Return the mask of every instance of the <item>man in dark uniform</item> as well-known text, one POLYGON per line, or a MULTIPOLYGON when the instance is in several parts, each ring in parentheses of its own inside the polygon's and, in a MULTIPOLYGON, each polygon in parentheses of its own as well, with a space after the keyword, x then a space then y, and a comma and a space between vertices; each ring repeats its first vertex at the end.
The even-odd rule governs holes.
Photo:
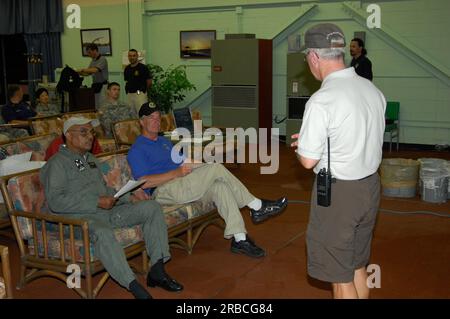
POLYGON ((59 152, 53 156, 41 170, 40 178, 45 190, 45 194, 50 210, 54 213, 88 221, 91 240, 94 246, 94 254, 103 264, 110 275, 122 286, 128 289, 138 299, 148 299, 152 298, 145 288, 140 285, 130 267, 121 244, 116 239, 114 235, 114 228, 130 227, 136 225, 142 225, 143 232, 147 250, 152 266, 147 278, 147 285, 152 287, 159 286, 169 291, 181 291, 183 286, 170 277, 164 270, 164 262, 170 259, 168 240, 167 227, 161 207, 156 201, 150 200, 147 195, 140 194, 126 194, 119 199, 114 197, 115 191, 106 186, 100 168, 99 162, 90 152, 93 140, 93 128, 91 124, 92 120, 80 117, 72 117, 64 123, 63 131, 66 138, 66 144, 60 147, 59 152))
POLYGON ((5 122, 9 123, 14 120, 26 120, 37 115, 37 113, 31 109, 30 105, 23 101, 23 97, 24 95, 20 86, 18 85, 10 85, 7 92, 8 100, 5 106, 1 109, 2 116, 5 122))
POLYGON ((350 53, 352 57, 351 66, 355 68, 356 73, 360 76, 372 81, 373 77, 372 70, 372 65, 371 61, 367 57, 367 51, 364 46, 364 41, 359 38, 355 38, 351 40, 350 49, 350 53))
POLYGON ((147 66, 139 62, 138 56, 138 52, 134 49, 130 49, 128 53, 128 57, 130 64, 125 68, 124 73, 124 79, 126 82, 125 90, 127 94, 128 102, 129 106, 134 108, 136 110, 136 114, 138 113, 141 106, 148 101, 147 94, 147 90, 151 87, 152 83, 152 76, 147 66))

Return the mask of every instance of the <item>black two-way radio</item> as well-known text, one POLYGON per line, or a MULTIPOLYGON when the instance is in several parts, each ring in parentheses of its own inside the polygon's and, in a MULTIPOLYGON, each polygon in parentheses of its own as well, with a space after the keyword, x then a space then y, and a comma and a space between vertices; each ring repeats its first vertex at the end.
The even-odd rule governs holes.
POLYGON ((325 207, 329 207, 331 204, 331 185, 333 181, 330 168, 330 139, 328 136, 327 140, 328 156, 328 169, 322 168, 319 172, 317 176, 317 205, 325 207))

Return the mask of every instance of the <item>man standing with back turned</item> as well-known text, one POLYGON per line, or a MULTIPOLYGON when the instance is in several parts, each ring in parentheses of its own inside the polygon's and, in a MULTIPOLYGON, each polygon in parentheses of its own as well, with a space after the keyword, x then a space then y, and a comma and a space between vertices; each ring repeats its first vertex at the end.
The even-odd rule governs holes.
POLYGON ((347 68, 344 63, 345 38, 341 29, 336 24, 318 24, 306 31, 304 53, 311 72, 315 78, 322 82, 321 87, 307 102, 300 133, 292 136, 299 139, 291 145, 296 146, 300 163, 307 169, 313 168, 317 175, 312 191, 310 216, 306 236, 308 274, 312 277, 332 284, 334 298, 369 298, 369 289, 366 284, 367 276, 366 268, 370 257, 370 248, 380 200, 380 184, 377 170, 382 158, 382 150, 386 101, 382 93, 368 80, 357 75, 353 67, 347 68), (328 193, 326 187, 321 187, 323 179, 330 181, 331 189, 328 193), (331 203, 325 203, 327 198, 331 198, 331 203), (330 163, 330 173, 328 169, 328 159, 330 163), (328 172, 333 177, 328 179, 328 172))

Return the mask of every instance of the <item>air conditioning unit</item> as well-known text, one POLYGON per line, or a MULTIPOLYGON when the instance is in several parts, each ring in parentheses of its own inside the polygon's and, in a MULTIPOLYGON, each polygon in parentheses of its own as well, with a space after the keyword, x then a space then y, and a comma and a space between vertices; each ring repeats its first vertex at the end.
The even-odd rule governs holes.
POLYGON ((272 40, 242 38, 238 39, 212 40, 211 45, 211 70, 212 92, 212 124, 219 127, 272 128, 272 40))

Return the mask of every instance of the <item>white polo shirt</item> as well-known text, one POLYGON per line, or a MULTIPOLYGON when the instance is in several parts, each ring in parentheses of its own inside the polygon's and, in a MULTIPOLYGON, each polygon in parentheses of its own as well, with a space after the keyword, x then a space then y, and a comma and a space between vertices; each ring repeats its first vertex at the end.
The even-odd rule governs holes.
POLYGON ((331 172, 334 178, 345 180, 356 180, 369 176, 378 170, 382 157, 382 149, 385 124, 385 116, 386 100, 382 93, 376 88, 372 82, 357 75, 353 67, 330 73, 323 81, 321 87, 308 101, 306 105, 299 137, 297 153, 306 158, 320 160, 313 170, 317 174, 322 168, 327 167, 327 137, 330 137, 331 172))

